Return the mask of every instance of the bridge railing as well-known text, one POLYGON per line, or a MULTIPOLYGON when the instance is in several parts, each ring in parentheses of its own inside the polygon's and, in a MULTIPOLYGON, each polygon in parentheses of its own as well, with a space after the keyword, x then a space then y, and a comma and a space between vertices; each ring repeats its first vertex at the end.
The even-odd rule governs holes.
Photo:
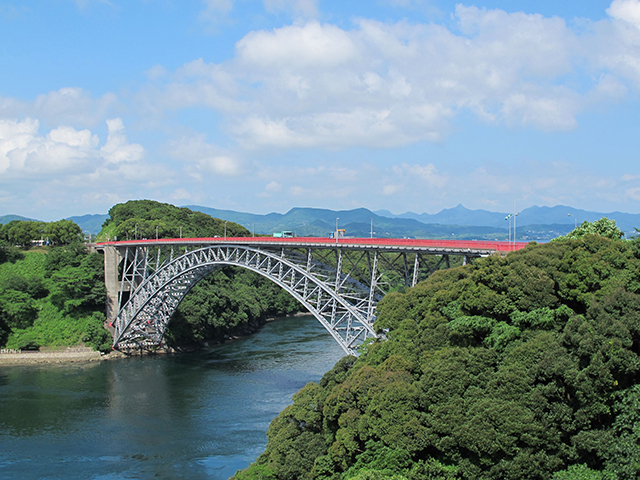
POLYGON ((96 245, 138 245, 168 243, 177 245, 182 244, 209 244, 230 243, 274 245, 325 245, 329 248, 338 245, 344 245, 380 247, 429 248, 438 248, 458 250, 481 250, 501 252, 515 251, 525 248, 530 242, 514 242, 479 240, 454 240, 432 239, 364 238, 343 238, 333 239, 322 237, 295 237, 291 238, 261 237, 206 237, 202 238, 181 238, 132 240, 100 242, 96 245))

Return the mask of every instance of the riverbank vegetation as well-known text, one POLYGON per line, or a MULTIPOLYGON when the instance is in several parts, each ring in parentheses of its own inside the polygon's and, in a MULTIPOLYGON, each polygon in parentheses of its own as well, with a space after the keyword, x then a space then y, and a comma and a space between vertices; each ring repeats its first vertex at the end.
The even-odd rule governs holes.
POLYGON ((42 346, 71 346, 84 343, 102 351, 110 350, 110 334, 102 327, 105 320, 104 311, 105 292, 102 255, 92 253, 81 243, 76 241, 67 245, 54 247, 40 247, 24 251, 13 247, 0 248, 3 252, 0 265, 0 347, 14 349, 36 349, 42 346))
POLYGON ((318 384, 310 383, 294 396, 294 403, 271 422, 266 450, 249 469, 236 473, 236 480, 308 480, 545 479, 635 479, 640 469, 640 240, 622 241, 616 230, 609 238, 587 234, 542 245, 533 245, 503 257, 489 257, 459 268, 439 271, 415 287, 385 296, 380 304, 376 330, 385 333, 387 340, 368 344, 359 358, 344 357, 318 384))

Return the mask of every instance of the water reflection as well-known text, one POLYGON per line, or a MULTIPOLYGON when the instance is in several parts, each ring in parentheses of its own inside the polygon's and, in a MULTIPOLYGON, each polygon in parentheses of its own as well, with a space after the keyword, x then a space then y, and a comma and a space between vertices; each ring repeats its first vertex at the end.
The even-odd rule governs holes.
POLYGON ((145 478, 190 479, 199 478, 226 479, 258 456, 266 444, 266 432, 270 420, 290 402, 292 395, 309 381, 316 380, 342 356, 342 350, 311 316, 269 322, 258 334, 202 352, 187 355, 143 358, 78 366, 41 366, 0 368, 0 479, 37 478, 94 479, 145 478))

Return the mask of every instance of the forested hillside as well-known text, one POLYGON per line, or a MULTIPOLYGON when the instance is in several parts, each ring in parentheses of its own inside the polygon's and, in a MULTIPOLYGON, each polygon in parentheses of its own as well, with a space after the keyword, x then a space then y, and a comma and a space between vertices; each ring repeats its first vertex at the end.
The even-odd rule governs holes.
POLYGON ((592 234, 581 238, 560 240, 546 245, 531 245, 520 252, 477 260, 471 265, 437 272, 428 279, 403 293, 389 294, 380 304, 376 330, 386 333, 388 340, 369 344, 360 358, 344 357, 318 384, 310 383, 294 396, 294 403, 270 424, 267 449, 250 468, 235 475, 238 480, 354 479, 358 480, 495 479, 635 479, 640 467, 640 241, 613 240, 592 234))
POLYGON ((0 246, 0 348, 27 349, 36 349, 42 346, 69 346, 84 343, 104 352, 111 349, 110 334, 103 328, 105 297, 103 258, 100 254, 90 252, 83 244, 76 240, 67 245, 26 250, 6 246, 7 239, 6 234, 3 238, 4 246, 0 246))
POLYGON ((250 236, 250 232, 245 228, 233 222, 226 222, 203 213, 184 208, 149 200, 134 200, 113 206, 109 211, 109 218, 104 222, 103 227, 98 236, 98 241, 152 238, 156 238, 156 232, 159 238, 186 238, 224 236, 225 228, 228 237, 250 236))

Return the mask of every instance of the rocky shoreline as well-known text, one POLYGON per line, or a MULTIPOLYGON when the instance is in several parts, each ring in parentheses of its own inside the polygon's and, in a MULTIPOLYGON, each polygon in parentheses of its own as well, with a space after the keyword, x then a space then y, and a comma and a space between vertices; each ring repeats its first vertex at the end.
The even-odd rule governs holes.
POLYGON ((42 351, 11 353, 0 353, 0 366, 19 365, 48 364, 90 362, 104 361, 124 357, 120 352, 112 352, 108 354, 103 354, 95 350, 77 347, 68 349, 60 350, 42 351))

